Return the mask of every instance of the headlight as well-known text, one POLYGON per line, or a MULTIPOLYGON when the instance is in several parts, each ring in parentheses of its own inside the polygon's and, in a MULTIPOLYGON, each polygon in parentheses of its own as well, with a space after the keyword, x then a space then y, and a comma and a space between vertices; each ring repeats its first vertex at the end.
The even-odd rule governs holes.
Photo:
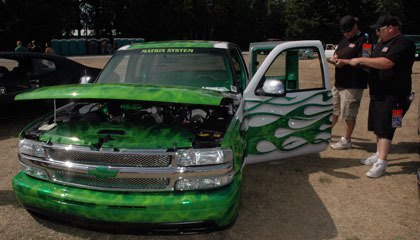
POLYGON ((18 146, 20 155, 21 154, 25 154, 26 155, 33 156, 41 158, 44 158, 45 154, 43 147, 44 143, 42 142, 35 141, 26 139, 23 139, 19 141, 19 146, 18 146))
POLYGON ((175 186, 176 190, 184 191, 187 190, 192 190, 207 189, 216 188, 224 186, 228 184, 232 181, 233 177, 233 172, 231 172, 226 175, 220 176, 208 176, 204 177, 186 178, 180 179, 177 181, 175 186))
POLYGON ((227 162, 232 161, 232 155, 231 150, 223 150, 219 148, 214 148, 210 149, 183 149, 178 151, 176 155, 177 155, 177 166, 190 166, 211 165, 221 164, 227 162))

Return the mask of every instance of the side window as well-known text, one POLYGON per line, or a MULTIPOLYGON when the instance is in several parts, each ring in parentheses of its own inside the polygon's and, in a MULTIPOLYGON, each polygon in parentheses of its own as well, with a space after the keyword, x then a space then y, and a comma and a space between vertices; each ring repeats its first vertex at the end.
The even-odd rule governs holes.
POLYGON ((293 49, 289 49, 279 54, 275 60, 271 65, 265 74, 263 79, 266 80, 270 79, 282 81, 285 88, 286 92, 304 91, 324 88, 324 82, 320 55, 317 48, 295 48, 293 49))
POLYGON ((242 60, 242 56, 240 55, 241 53, 236 49, 232 49, 230 50, 230 54, 232 57, 232 61, 234 73, 234 78, 237 79, 238 82, 240 87, 241 87, 241 91, 245 89, 245 87, 247 79, 247 71, 243 61, 242 60))
POLYGON ((55 63, 49 60, 45 59, 33 59, 34 73, 36 75, 43 75, 53 71, 57 69, 56 68, 55 63))
POLYGON ((261 50, 256 53, 256 57, 255 68, 256 68, 254 72, 258 71, 257 70, 260 66, 267 56, 271 51, 272 50, 261 50))

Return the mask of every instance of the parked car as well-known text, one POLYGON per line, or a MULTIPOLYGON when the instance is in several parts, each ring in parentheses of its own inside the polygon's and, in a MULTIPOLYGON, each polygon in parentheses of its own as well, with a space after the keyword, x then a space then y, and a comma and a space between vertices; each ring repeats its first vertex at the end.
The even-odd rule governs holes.
POLYGON ((415 57, 416 60, 419 60, 420 58, 420 35, 413 35, 407 34, 406 36, 414 42, 416 46, 415 57))
POLYGON ((326 44, 325 49, 325 54, 326 58, 332 58, 332 57, 334 54, 336 50, 337 46, 334 44, 326 44))
POLYGON ((249 51, 253 78, 249 80, 246 66, 239 47, 233 43, 202 41, 171 41, 134 44, 122 48, 114 54, 94 83, 40 88, 17 96, 16 100, 53 99, 71 99, 70 103, 39 119, 23 129, 20 136, 18 154, 23 170, 14 177, 13 186, 17 199, 30 211, 80 224, 96 222, 102 228, 120 230, 129 225, 150 232, 181 233, 226 228, 233 224, 238 214, 243 178, 243 169, 246 164, 274 160, 322 151, 327 148, 331 135, 332 98, 326 60, 320 53, 323 49, 320 41, 306 41, 253 44, 249 51), (300 54, 307 51, 315 53, 311 63, 301 59, 300 54))
POLYGON ((299 51, 299 55, 300 59, 311 59, 316 57, 313 50, 311 49, 304 49, 299 51))
POLYGON ((56 55, 39 53, 23 52, 0 52, 0 117, 5 117, 16 114, 32 111, 37 111, 42 110, 36 107, 45 107, 46 102, 33 102, 23 101, 17 102, 13 100, 17 94, 21 93, 42 87, 56 85, 80 83, 82 77, 87 78, 94 78, 99 74, 100 69, 89 67, 78 63, 67 58, 56 55))

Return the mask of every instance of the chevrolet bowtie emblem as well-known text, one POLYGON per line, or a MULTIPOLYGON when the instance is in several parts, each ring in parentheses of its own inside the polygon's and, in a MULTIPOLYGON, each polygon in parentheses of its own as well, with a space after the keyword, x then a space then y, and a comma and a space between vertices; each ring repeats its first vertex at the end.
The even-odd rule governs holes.
POLYGON ((108 178, 112 178, 116 177, 119 171, 117 170, 113 170, 108 167, 105 167, 102 166, 94 168, 93 167, 88 169, 88 173, 87 174, 91 176, 95 176, 95 177, 104 179, 108 178))

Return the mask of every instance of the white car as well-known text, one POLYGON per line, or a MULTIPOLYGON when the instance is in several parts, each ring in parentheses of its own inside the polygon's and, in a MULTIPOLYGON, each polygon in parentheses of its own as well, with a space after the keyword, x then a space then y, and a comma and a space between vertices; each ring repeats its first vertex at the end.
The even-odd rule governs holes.
POLYGON ((325 49, 325 55, 327 59, 331 58, 333 55, 337 47, 337 45, 331 44, 326 44, 325 49))

